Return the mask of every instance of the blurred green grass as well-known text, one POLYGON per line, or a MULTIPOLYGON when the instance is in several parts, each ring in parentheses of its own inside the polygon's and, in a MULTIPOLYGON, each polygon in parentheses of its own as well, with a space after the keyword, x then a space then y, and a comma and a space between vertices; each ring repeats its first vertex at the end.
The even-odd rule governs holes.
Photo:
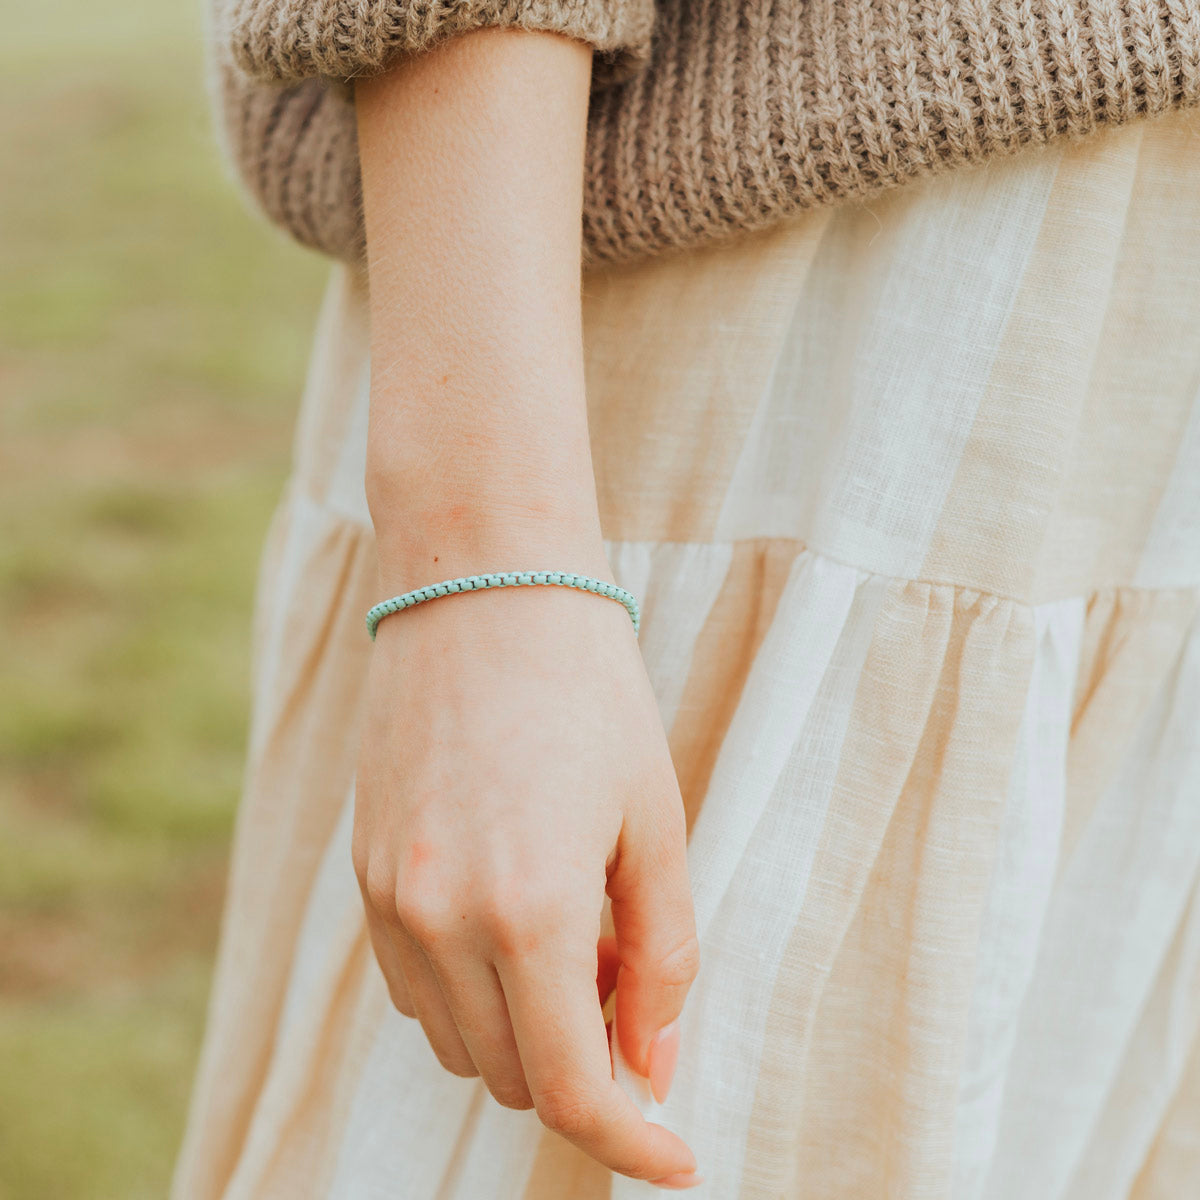
POLYGON ((204 87, 202 6, 127 0, 106 7, 75 0, 45 0, 7 13, 0 60, 0 421, 0 1045, 0 1196, 10 1200, 138 1200, 165 1196, 198 1050, 245 743, 249 666, 249 613, 259 548, 287 468, 290 435, 325 267, 245 212, 215 148, 204 87))

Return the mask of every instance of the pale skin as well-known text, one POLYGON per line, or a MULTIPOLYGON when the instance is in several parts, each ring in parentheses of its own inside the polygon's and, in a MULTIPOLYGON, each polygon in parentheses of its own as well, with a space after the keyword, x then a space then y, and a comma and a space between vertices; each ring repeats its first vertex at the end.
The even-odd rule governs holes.
MULTIPOLYGON (((615 977, 615 1035, 629 1064, 662 1088, 665 1043, 654 1036, 678 1018, 700 963, 687 869, 684 810, 659 713, 627 612, 612 600, 558 586, 490 590, 446 597, 388 617, 379 626, 368 675, 369 711, 359 762, 352 852, 374 951, 396 1008, 420 1022, 440 1062, 456 1075, 481 1077, 499 1104, 527 1110, 613 1171, 679 1189, 699 1183, 695 1155, 677 1135, 644 1117, 615 1081, 601 1001, 615 977), (616 945, 599 938, 605 892, 611 898, 616 945)), ((368 250, 372 373, 366 490, 378 541, 380 598, 454 576, 501 570, 566 570, 614 580, 602 540, 587 429, 580 314, 580 219, 591 50, 555 34, 489 29, 462 35, 356 86, 368 250)))

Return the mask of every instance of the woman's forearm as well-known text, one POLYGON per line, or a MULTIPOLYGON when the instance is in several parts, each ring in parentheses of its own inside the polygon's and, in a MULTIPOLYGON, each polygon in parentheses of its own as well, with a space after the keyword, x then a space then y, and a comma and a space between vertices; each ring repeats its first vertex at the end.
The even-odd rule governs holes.
POLYGON ((452 574, 507 569, 590 569, 602 554, 586 419, 580 325, 580 212, 591 52, 585 44, 556 35, 487 29, 457 38, 358 86, 357 99, 370 280, 372 387, 367 486, 385 582, 413 586, 452 574))

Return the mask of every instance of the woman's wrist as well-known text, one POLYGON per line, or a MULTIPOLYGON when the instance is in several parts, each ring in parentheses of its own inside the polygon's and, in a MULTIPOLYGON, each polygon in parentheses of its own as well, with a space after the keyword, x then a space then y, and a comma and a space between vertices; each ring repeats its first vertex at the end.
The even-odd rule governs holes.
POLYGON ((398 592, 459 576, 504 571, 557 570, 608 577, 609 569, 596 505, 561 499, 541 500, 447 492, 414 503, 411 499, 389 505, 376 498, 372 508, 381 586, 398 592))
POLYGON ((463 419, 454 400, 443 400, 447 407, 403 405, 393 397, 375 400, 367 462, 366 491, 384 580, 410 587, 462 575, 511 570, 559 570, 589 574, 606 567, 586 421, 586 408, 581 388, 565 388, 542 401, 527 395, 477 410, 475 420, 463 419))

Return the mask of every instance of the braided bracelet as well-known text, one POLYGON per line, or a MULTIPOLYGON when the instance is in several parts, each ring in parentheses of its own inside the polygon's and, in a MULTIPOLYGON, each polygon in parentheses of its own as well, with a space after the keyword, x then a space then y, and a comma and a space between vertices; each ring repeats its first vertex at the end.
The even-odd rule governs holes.
POLYGON ((373 642, 380 621, 387 615, 451 593, 500 587, 549 584, 569 587, 587 591, 616 600, 625 607, 631 618, 636 637, 640 628, 640 615, 638 603, 633 594, 614 584, 587 576, 560 572, 511 572, 468 576, 445 581, 417 589, 381 602, 370 609, 366 617, 367 630, 373 642))

